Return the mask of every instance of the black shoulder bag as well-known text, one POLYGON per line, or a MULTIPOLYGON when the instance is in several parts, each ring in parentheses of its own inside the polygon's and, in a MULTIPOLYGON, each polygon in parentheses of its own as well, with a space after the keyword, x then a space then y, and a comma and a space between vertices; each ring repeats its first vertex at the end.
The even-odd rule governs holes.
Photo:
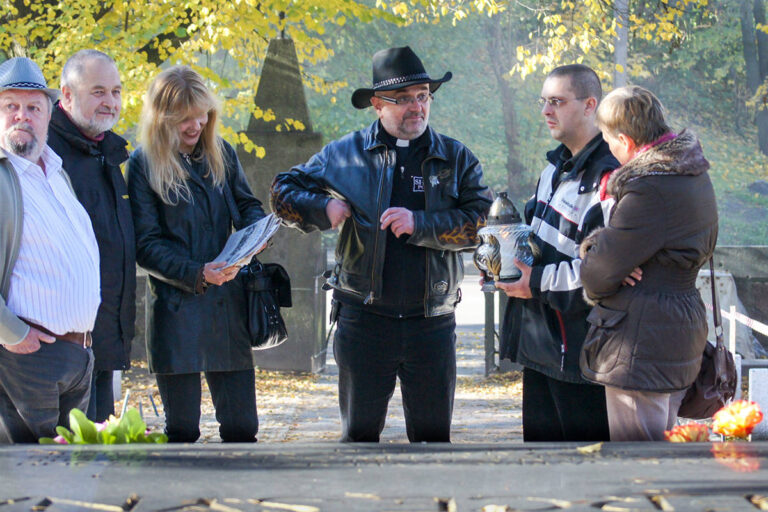
POLYGON ((737 381, 737 374, 732 353, 726 349, 723 339, 723 331, 720 312, 715 284, 714 260, 710 257, 710 278, 712 294, 713 319, 715 329, 716 345, 706 342, 700 370, 696 379, 689 388, 682 402, 678 413, 679 417, 694 419, 706 419, 711 417, 721 408, 735 396, 737 381))
POLYGON ((288 337, 286 326, 280 312, 280 307, 292 307, 290 279, 287 272, 281 265, 274 263, 260 263, 255 256, 243 270, 248 304, 248 327, 252 347, 259 350, 271 348, 279 345, 286 341, 288 337))
MULTIPOLYGON (((238 278, 243 278, 247 302, 248 312, 247 325, 252 348, 259 350, 268 349, 279 345, 286 341, 288 337, 286 326, 280 312, 280 307, 292 307, 290 278, 285 268, 276 263, 260 263, 255 255, 249 264, 242 269, 238 278)), ((227 182, 222 189, 234 223, 239 225, 241 217, 227 182)))

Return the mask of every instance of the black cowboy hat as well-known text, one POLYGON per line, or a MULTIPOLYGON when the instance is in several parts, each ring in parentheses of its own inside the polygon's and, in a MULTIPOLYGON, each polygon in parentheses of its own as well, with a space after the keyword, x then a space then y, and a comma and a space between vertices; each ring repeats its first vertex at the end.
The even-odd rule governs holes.
POLYGON ((452 77, 452 73, 447 71, 441 79, 433 79, 429 77, 420 59, 408 46, 382 50, 374 54, 372 61, 373 79, 373 88, 362 88, 355 90, 352 96, 352 103, 354 107, 361 109, 371 106, 370 100, 375 92, 395 90, 423 83, 428 83, 431 92, 435 92, 443 82, 449 81, 452 77))

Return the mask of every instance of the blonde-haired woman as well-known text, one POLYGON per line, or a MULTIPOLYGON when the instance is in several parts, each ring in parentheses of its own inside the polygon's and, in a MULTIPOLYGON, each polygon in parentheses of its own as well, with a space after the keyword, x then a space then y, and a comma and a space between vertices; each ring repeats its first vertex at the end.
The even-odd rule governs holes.
POLYGON ((265 216, 260 202, 252 195, 234 149, 215 134, 219 105, 199 74, 187 67, 179 66, 162 71, 149 86, 140 122, 140 147, 131 155, 128 165, 128 185, 137 241, 137 262, 148 271, 150 291, 147 348, 150 372, 155 373, 165 411, 166 432, 171 442, 194 442, 199 436, 201 388, 200 373, 204 371, 216 411, 222 441, 255 442, 258 428, 253 363, 247 330, 245 294, 235 268, 227 269, 214 260, 223 247, 233 227, 239 229, 265 216))

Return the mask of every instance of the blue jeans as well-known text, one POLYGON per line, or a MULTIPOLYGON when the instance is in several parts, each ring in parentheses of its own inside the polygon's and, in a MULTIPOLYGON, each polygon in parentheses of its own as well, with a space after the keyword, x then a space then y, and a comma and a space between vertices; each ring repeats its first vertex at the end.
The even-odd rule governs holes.
POLYGON ((39 350, 30 354, 18 355, 0 347, 0 443, 34 443, 41 437, 54 437, 56 425, 69 426, 69 413, 74 407, 84 411, 88 405, 93 363, 92 349, 66 341, 58 340, 52 344, 41 343, 39 350))
POLYGON ((334 341, 334 354, 339 370, 339 399, 342 423, 342 442, 378 442, 384 427, 389 400, 393 395, 397 378, 400 379, 407 435, 410 442, 450 442, 450 432, 456 377, 455 330, 455 315, 451 314, 431 318, 415 317, 401 319, 382 316, 341 305, 338 326, 334 341))

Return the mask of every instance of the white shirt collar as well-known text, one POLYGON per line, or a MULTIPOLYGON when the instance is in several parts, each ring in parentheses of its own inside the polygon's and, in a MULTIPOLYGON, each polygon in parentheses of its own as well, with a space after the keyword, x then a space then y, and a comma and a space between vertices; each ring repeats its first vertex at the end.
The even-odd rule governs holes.
MULTIPOLYGON (((48 178, 62 169, 62 159, 46 144, 41 155, 46 171, 45 173, 48 178)), ((32 169, 42 170, 38 164, 18 155, 12 153, 4 149, 4 152, 18 174, 22 174, 32 169)))

